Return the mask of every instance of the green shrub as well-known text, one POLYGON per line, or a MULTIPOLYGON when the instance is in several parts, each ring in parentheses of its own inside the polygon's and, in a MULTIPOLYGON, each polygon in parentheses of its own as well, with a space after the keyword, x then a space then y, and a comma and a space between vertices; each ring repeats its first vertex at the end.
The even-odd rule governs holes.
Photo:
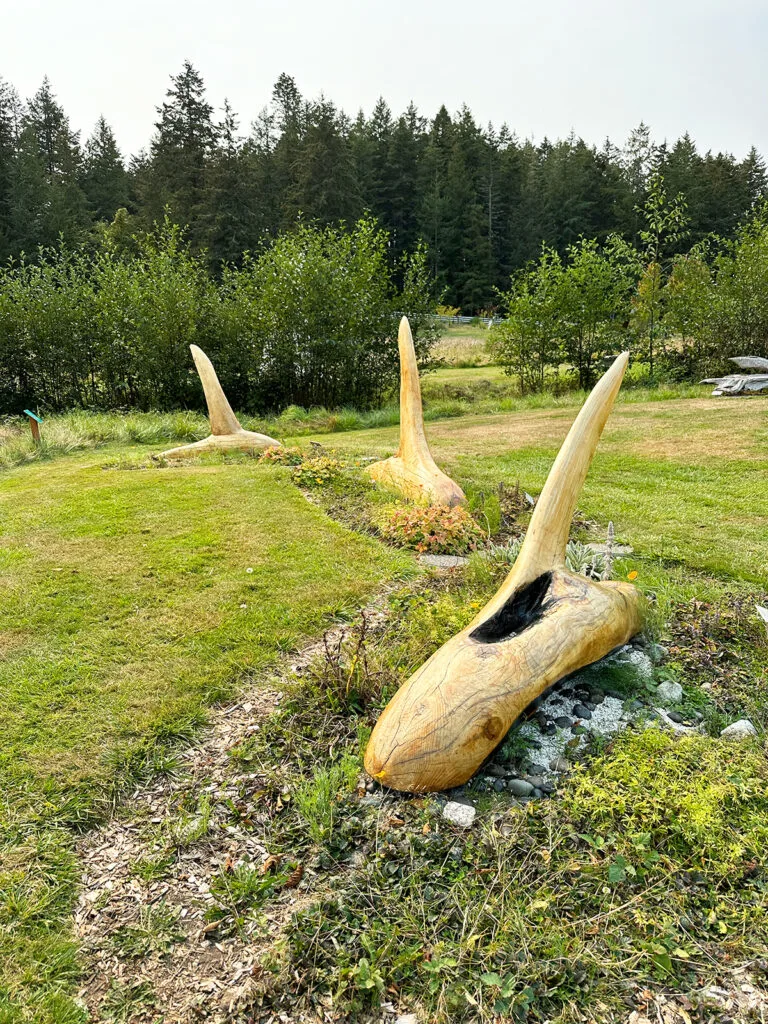
POLYGON ((381 532, 385 538, 403 546, 411 548, 421 553, 463 555, 475 550, 486 539, 483 531, 464 507, 429 506, 397 509, 383 526, 381 532))
POLYGON ((267 448, 263 451, 259 459, 259 463, 266 463, 279 465, 300 466, 304 459, 304 453, 298 447, 288 447, 280 445, 276 445, 267 448))
POLYGON ((320 456, 306 459, 302 463, 295 465, 292 471, 292 479, 300 487, 314 488, 326 486, 339 476, 344 467, 343 463, 336 459, 326 456, 320 456))

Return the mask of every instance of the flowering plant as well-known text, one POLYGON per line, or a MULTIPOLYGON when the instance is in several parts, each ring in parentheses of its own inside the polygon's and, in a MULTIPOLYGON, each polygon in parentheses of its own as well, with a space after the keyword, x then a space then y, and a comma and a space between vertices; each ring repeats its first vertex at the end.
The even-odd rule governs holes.
POLYGON ((429 506, 397 509, 382 528, 382 533, 387 539, 422 553, 462 555, 475 550, 484 538, 483 531, 464 507, 429 506))

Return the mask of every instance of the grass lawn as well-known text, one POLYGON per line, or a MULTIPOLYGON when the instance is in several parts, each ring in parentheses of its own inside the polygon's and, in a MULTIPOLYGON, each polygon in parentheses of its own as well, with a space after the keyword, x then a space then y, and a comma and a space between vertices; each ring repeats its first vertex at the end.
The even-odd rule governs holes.
MULTIPOLYGON (((749 399, 705 399, 618 403, 609 419, 579 503, 580 514, 596 523, 598 535, 605 532, 609 519, 614 521, 618 537, 627 539, 644 558, 683 562, 689 568, 768 586, 768 402, 749 399)), ((428 424, 428 438, 435 460, 462 484, 468 492, 492 493, 499 481, 516 482, 537 494, 576 412, 571 406, 454 419, 428 424)), ((316 435, 313 439, 348 454, 388 456, 397 446, 397 429, 388 428, 337 435, 316 435)))
POLYGON ((447 326, 441 339, 436 347, 436 354, 450 365, 458 367, 477 367, 487 365, 490 361, 490 355, 487 350, 488 330, 485 326, 481 325, 474 326, 470 324, 453 324, 447 326))
MULTIPOLYGON (((482 560, 440 588, 412 582, 391 598, 392 625, 373 638, 365 670, 378 680, 366 699, 349 699, 362 662, 333 663, 334 678, 294 689, 280 712, 232 753, 233 764, 259 774, 259 812, 248 825, 267 850, 309 868, 297 908, 254 869, 218 879, 218 887, 244 886, 236 914, 222 912, 222 927, 264 929, 258 915, 268 900, 285 909, 285 932, 264 966, 264 998, 335 1004, 357 1022, 383 998, 422 1008, 427 1021, 549 1018, 619 1020, 627 982, 685 993, 728 977, 733 968, 768 956, 768 768, 759 742, 735 746, 703 735, 675 743, 654 730, 628 734, 568 778, 558 799, 515 809, 503 795, 480 796, 477 827, 468 834, 445 828, 429 800, 365 807, 354 790, 361 745, 386 693, 464 622, 498 584, 482 560)), ((126 785, 174 766, 173 740, 195 734, 209 705, 247 679, 262 680, 281 655, 317 635, 333 617, 347 616, 386 580, 415 577, 413 558, 334 522, 291 483, 288 472, 238 457, 166 468, 141 468, 147 448, 125 443, 6 469, 0 493, 0 722, 5 740, 0 755, 0 1024, 79 1024, 87 1018, 73 997, 82 968, 68 925, 79 877, 73 836, 96 822, 126 785)), ((656 639, 680 647, 668 669, 684 685, 686 708, 710 706, 710 722, 748 715, 761 730, 768 725, 768 647, 752 606, 768 598, 768 403, 759 399, 648 400, 628 391, 611 416, 579 503, 580 531, 603 538, 609 519, 635 552, 619 566, 656 600, 650 627, 656 639)), ((538 493, 576 411, 573 397, 541 409, 534 400, 506 413, 486 412, 427 423, 433 456, 464 486, 474 510, 489 510, 499 480, 538 493)), ((344 456, 389 455, 397 445, 397 426, 312 435, 344 456)), ((241 827, 253 790, 211 819, 241 827)), ((175 847, 158 861, 170 881, 182 860, 175 847)), ((474 381, 472 370, 441 371, 442 378, 464 387, 474 381)), ((133 889, 149 898, 157 878, 133 889)), ((134 1020, 161 1020, 144 1008, 134 1020)), ((140 966, 127 957, 127 978, 140 966)))
POLYGON ((4 475, 0 501, 0 693, 0 793, 0 1021, 31 1019, 10 1008, 22 994, 35 1021, 70 1019, 59 987, 73 978, 75 969, 66 923, 76 877, 69 826, 87 825, 108 806, 116 786, 164 761, 166 739, 191 732, 210 702, 230 692, 244 674, 258 672, 338 616, 355 609, 381 581, 412 570, 412 559, 331 522, 292 485, 285 471, 256 466, 252 461, 131 471, 115 468, 135 450, 109 450, 18 468, 4 475))

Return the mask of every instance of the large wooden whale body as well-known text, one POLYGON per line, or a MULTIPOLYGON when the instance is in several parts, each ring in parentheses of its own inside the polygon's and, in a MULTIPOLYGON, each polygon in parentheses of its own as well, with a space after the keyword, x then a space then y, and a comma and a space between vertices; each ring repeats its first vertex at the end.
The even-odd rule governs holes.
POLYGON ((561 678, 597 660, 632 637, 642 627, 643 599, 632 585, 616 582, 594 582, 565 569, 565 554, 571 520, 591 461, 629 360, 626 353, 618 357, 586 401, 561 448, 535 509, 519 557, 499 591, 466 628, 447 642, 398 690, 375 726, 364 757, 367 772, 383 785, 407 792, 439 791, 465 783, 493 750, 525 707, 561 678))
POLYGON ((200 348, 195 345, 190 345, 190 350, 202 384, 207 404, 211 429, 211 434, 200 441, 177 447, 161 453, 160 457, 167 459, 182 458, 214 450, 250 450, 278 446, 280 442, 265 435, 245 430, 240 425, 224 393, 214 368, 210 360, 200 348))
POLYGON ((396 455, 368 466, 367 472, 374 480, 399 491, 412 500, 429 504, 451 506, 464 503, 466 499, 462 489, 437 467, 430 453, 424 430, 422 401, 414 343, 408 319, 403 317, 399 326, 398 343, 401 375, 400 398, 400 443, 396 455))

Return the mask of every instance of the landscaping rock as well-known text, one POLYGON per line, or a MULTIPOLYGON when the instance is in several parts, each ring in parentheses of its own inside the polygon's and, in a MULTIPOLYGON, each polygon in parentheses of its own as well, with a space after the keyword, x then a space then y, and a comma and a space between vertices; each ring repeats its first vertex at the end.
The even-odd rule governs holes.
POLYGON ((567 758, 561 757, 556 757, 551 760, 550 765, 551 770, 558 773, 565 773, 570 771, 571 767, 571 763, 567 758))
POLYGON ((654 643, 650 645, 649 652, 651 658, 655 664, 660 664, 668 658, 669 654, 668 648, 662 645, 654 643))
POLYGON ((529 775, 525 777, 525 781, 535 788, 542 788, 545 781, 543 777, 539 775, 529 775))
POLYGON ((572 713, 576 718, 584 720, 590 720, 592 717, 592 713, 587 707, 582 704, 575 704, 572 709, 572 713))
POLYGON ((684 717, 680 712, 671 711, 667 713, 669 719, 677 724, 683 724, 685 721, 684 717))
POLYGON ((442 570, 451 569, 466 565, 470 559, 464 556, 442 555, 432 555, 426 554, 420 556, 420 563, 432 567, 442 570))
POLYGON ((722 739, 741 741, 757 735, 757 731, 753 724, 748 719, 742 719, 732 723, 721 731, 720 736, 722 739))
POLYGON ((650 657, 643 651, 631 647, 624 648, 617 654, 608 658, 620 664, 630 664, 643 679, 651 680, 653 676, 653 663, 650 657))
POLYGON ((444 818, 448 821, 460 827, 467 828, 471 827, 476 816, 476 809, 472 805, 450 801, 444 806, 442 814, 444 818))
POLYGON ((679 683, 672 681, 666 681, 659 684, 657 691, 657 697, 665 705, 677 704, 683 699, 683 688, 679 683))
POLYGON ((507 788, 513 795, 521 798, 528 797, 532 794, 534 787, 528 782, 522 779, 512 779, 507 784, 507 788))
MULTIPOLYGON (((670 713, 659 707, 653 709, 660 720, 660 721, 674 732, 681 734, 690 734, 694 731, 693 727, 681 723, 683 717, 674 712, 670 713), (675 718, 671 717, 675 714, 675 718)), ((649 727, 652 723, 648 723, 649 727)))
POLYGON ((394 1024, 419 1024, 418 1018, 416 1014, 405 1014, 397 1017, 394 1024))
POLYGON ((556 718, 554 723, 558 728, 562 729, 566 729, 570 728, 572 723, 570 719, 564 716, 560 716, 556 718))

